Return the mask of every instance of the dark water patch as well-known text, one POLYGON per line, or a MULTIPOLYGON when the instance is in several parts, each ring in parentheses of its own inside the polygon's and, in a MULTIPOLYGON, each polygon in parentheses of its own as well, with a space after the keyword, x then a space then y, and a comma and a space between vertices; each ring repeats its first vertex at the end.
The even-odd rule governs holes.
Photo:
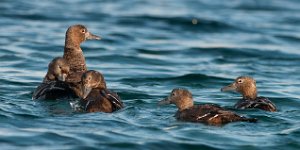
POLYGON ((299 37, 292 35, 274 35, 275 37, 288 42, 291 43, 299 43, 300 41, 300 37, 299 37))
POLYGON ((209 33, 222 32, 234 31, 239 30, 238 28, 231 25, 224 23, 226 22, 221 22, 214 20, 210 20, 199 18, 197 19, 197 23, 193 24, 192 21, 196 17, 189 17, 191 18, 185 17, 171 17, 151 16, 144 15, 142 16, 133 16, 123 17, 119 19, 118 23, 123 24, 121 25, 134 26, 132 25, 139 26, 143 25, 146 26, 158 26, 158 28, 165 29, 179 30, 181 29, 185 31, 197 31, 209 33), (164 25, 158 24, 160 25, 155 25, 158 23, 162 23, 164 25))
POLYGON ((6 61, 11 62, 11 61, 15 62, 17 60, 22 60, 24 59, 20 56, 13 54, 7 54, 0 56, 1 61, 6 61))
MULTIPOLYGON (((59 46, 54 44, 53 43, 49 41, 49 43, 38 43, 40 44, 35 43, 34 45, 25 44, 27 45, 20 45, 21 47, 25 47, 31 49, 35 50, 34 51, 33 54, 37 54, 37 52, 43 54, 48 54, 48 56, 52 54, 50 53, 56 53, 60 52, 62 54, 64 50, 63 43, 60 45, 59 46)), ((35 58, 34 56, 33 58, 35 58)), ((39 58, 38 56, 37 58, 39 58)))
POLYGON ((237 58, 256 58, 275 59, 289 59, 287 60, 294 59, 299 59, 300 57, 299 55, 295 54, 284 53, 276 50, 272 51, 266 50, 268 51, 263 51, 255 49, 243 48, 227 48, 222 47, 218 48, 190 48, 188 52, 188 53, 195 54, 210 54, 210 55, 227 57, 227 58, 231 57, 232 59, 237 58))
POLYGON ((48 20, 46 21, 51 20, 57 20, 58 18, 47 17, 47 16, 36 14, 3 14, 2 13, 3 17, 12 18, 16 18, 26 20, 48 20))
POLYGON ((163 84, 179 86, 180 85, 197 85, 201 87, 205 86, 202 84, 205 83, 207 84, 212 83, 216 83, 216 80, 218 80, 221 82, 225 79, 217 77, 216 77, 204 75, 205 74, 187 74, 185 75, 184 75, 176 77, 170 77, 166 78, 154 77, 140 78, 122 79, 122 82, 125 84, 133 85, 137 86, 146 85, 150 86, 153 85, 159 85, 163 84))
POLYGON ((110 33, 112 34, 107 35, 112 37, 119 38, 120 40, 124 39, 123 40, 133 41, 135 38, 136 37, 127 34, 119 33, 110 33))
MULTIPOLYGON (((161 65, 166 64, 165 61, 166 60, 163 60, 155 58, 146 58, 144 57, 142 58, 139 56, 124 54, 126 55, 118 54, 114 54, 116 55, 111 55, 93 56, 87 55, 86 58, 92 61, 97 61, 101 60, 102 62, 106 62, 110 60, 110 61, 121 62, 126 62, 128 64, 137 64, 142 65, 140 64, 147 65, 161 65)), ((126 67, 125 65, 124 67, 126 67)))
POLYGON ((280 11, 278 12, 294 11, 298 9, 298 8, 294 6, 297 5, 295 2, 291 1, 284 3, 284 1, 278 1, 274 3, 270 3, 271 1, 266 0, 264 1, 249 1, 241 3, 239 3, 241 4, 236 6, 233 8, 237 9, 249 11, 256 11, 271 12, 275 12, 280 11))
MULTIPOLYGON (((12 51, 7 49, 1 48, 0 49, 1 54, 0 52, 1 56, 2 57, 4 56, 2 55, 13 55, 16 53, 12 51)), ((2 58, 0 59, 3 60, 2 58)))
POLYGON ((0 79, 0 82, 4 84, 4 85, 8 85, 21 86, 26 86, 30 85, 30 83, 22 82, 14 80, 6 79, 0 79))
POLYGON ((159 55, 164 55, 177 54, 178 52, 179 51, 171 50, 160 50, 162 49, 158 50, 146 49, 136 49, 138 53, 143 54, 159 55))
POLYGON ((135 103, 140 103, 144 102, 138 99, 145 99, 150 97, 150 95, 141 93, 140 91, 136 91, 132 90, 120 91, 119 93, 118 91, 114 90, 122 97, 122 99, 128 100, 126 99, 135 99, 134 102, 135 103))

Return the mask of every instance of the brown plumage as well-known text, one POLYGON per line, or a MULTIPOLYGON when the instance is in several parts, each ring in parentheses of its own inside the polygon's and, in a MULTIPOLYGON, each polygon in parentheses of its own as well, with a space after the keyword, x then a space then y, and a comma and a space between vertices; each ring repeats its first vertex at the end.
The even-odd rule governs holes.
POLYGON ((43 83, 36 88, 33 94, 32 99, 55 99, 75 96, 74 93, 69 86, 69 85, 64 82, 69 73, 69 67, 66 61, 61 57, 55 57, 49 64, 47 73, 43 81, 43 83))
POLYGON ((242 121, 251 122, 256 122, 256 119, 250 118, 246 118, 238 115, 217 105, 213 104, 194 105, 192 95, 188 90, 184 89, 180 89, 176 88, 177 89, 173 89, 171 93, 168 97, 158 103, 161 105, 166 104, 174 104, 177 106, 178 110, 175 115, 176 119, 183 121, 194 122, 205 123, 203 124, 213 125, 217 126, 226 124, 232 122, 242 121))
POLYGON ((258 97, 257 94, 256 82, 252 77, 242 76, 237 78, 236 78, 234 82, 227 86, 226 86, 221 89, 222 92, 229 91, 235 91, 241 94, 242 94, 243 98, 234 105, 235 108, 239 109, 256 108, 264 110, 273 112, 277 110, 275 104, 272 103, 268 98, 262 97, 258 97))
POLYGON ((94 35, 88 31, 86 27, 82 25, 72 25, 74 26, 70 26, 66 32, 66 34, 64 52, 63 58, 66 60, 70 67, 70 72, 68 77, 66 80, 72 87, 72 88, 78 96, 82 96, 79 94, 81 94, 80 83, 82 74, 87 71, 87 69, 84 56, 81 47, 80 49, 80 44, 86 40, 90 39, 94 39, 98 40, 101 38, 98 36, 94 35))
POLYGON ((104 79, 103 75, 99 72, 92 70, 90 70, 83 74, 82 77, 81 81, 82 85, 82 98, 80 102, 86 112, 105 112, 109 113, 120 109, 124 107, 124 106, 119 96, 115 93, 107 89, 105 80, 104 79))
POLYGON ((65 80, 69 73, 70 69, 70 68, 66 60, 61 57, 56 57, 50 62, 48 66, 48 70, 46 75, 43 81, 43 82, 56 81, 65 81, 65 80))

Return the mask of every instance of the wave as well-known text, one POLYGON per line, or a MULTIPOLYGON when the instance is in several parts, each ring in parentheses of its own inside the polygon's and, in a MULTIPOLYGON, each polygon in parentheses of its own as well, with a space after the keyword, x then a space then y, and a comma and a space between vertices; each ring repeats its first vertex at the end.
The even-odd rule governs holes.
POLYGON ((181 29, 185 31, 192 31, 213 32, 219 32, 224 31, 228 32, 230 31, 241 30, 241 29, 237 27, 227 23, 215 20, 211 20, 202 18, 192 17, 166 17, 158 16, 142 15, 136 16, 123 16, 117 19, 119 24, 133 26, 139 26, 143 25, 162 29, 175 30, 181 29), (193 19, 197 19, 197 23, 195 26, 192 22, 193 19), (164 24, 155 25, 158 23, 162 23, 164 24))

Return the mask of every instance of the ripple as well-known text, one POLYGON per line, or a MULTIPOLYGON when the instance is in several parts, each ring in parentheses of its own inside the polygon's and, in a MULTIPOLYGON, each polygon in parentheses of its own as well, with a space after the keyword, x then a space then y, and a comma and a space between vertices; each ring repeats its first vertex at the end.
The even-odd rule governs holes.
POLYGON ((300 61, 298 28, 299 20, 299 2, 294 0, 262 1, 234 1, 230 2, 202 0, 176 1, 172 0, 158 1, 117 0, 113 1, 88 1, 78 0, 72 1, 60 0, 41 2, 37 0, 17 2, 6 0, 1 0, 0 5, 1 32, 0 49, 0 121, 0 140, 2 149, 142 149, 282 149, 299 149, 299 109, 300 105, 299 84, 300 61), (47 101, 32 101, 31 96, 34 89, 42 80, 47 71, 49 60, 62 55, 67 26, 78 23, 85 24, 91 32, 104 36, 101 41, 86 41, 82 45, 88 68, 98 70, 104 74, 108 87, 120 95, 127 108, 110 114, 77 112, 71 106, 69 100, 47 101), (169 94, 172 88, 181 87, 189 89, 195 98, 195 103, 216 103, 243 116, 258 118, 258 122, 254 124, 242 122, 234 123, 219 127, 212 127, 207 125, 177 121, 174 116, 177 110, 175 106, 157 106, 158 101, 169 94), (220 88, 228 84, 241 75, 252 75, 257 81, 259 95, 269 97, 279 108, 278 112, 273 113, 256 110, 236 110, 231 107, 241 96, 236 93, 221 93, 220 88))

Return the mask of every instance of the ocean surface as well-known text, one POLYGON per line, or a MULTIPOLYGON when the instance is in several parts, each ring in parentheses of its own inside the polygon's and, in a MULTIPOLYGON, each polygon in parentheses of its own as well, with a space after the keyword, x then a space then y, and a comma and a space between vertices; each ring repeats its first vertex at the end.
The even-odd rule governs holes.
POLYGON ((53 0, 49 1, 33 0, 24 1, 0 0, 0 149, 28 149, 32 150, 53 149, 126 149, 130 150, 181 149, 228 149, 232 150, 239 149, 300 149, 300 0, 294 0, 144 0, 53 0), (33 90, 40 84, 47 70, 48 63, 55 57, 63 55, 65 33, 68 27, 74 24, 85 24, 92 33, 103 37, 101 41, 87 41, 81 45, 86 58, 88 69, 98 70, 104 74, 108 87, 119 94, 127 107, 111 114, 101 113, 82 113, 74 111, 68 100, 48 101, 33 101, 31 98, 33 90), (192 91, 196 104, 215 103, 232 110, 241 115, 260 119, 257 123, 233 123, 220 127, 209 126, 201 124, 176 121, 174 115, 177 110, 175 106, 158 106, 157 102, 168 95, 174 87, 186 88, 192 91), (253 76, 257 81, 259 95, 269 97, 277 106, 279 111, 274 113, 257 110, 235 110, 231 107, 241 98, 238 93, 221 93, 220 88, 230 83, 237 77, 242 75, 253 76))

